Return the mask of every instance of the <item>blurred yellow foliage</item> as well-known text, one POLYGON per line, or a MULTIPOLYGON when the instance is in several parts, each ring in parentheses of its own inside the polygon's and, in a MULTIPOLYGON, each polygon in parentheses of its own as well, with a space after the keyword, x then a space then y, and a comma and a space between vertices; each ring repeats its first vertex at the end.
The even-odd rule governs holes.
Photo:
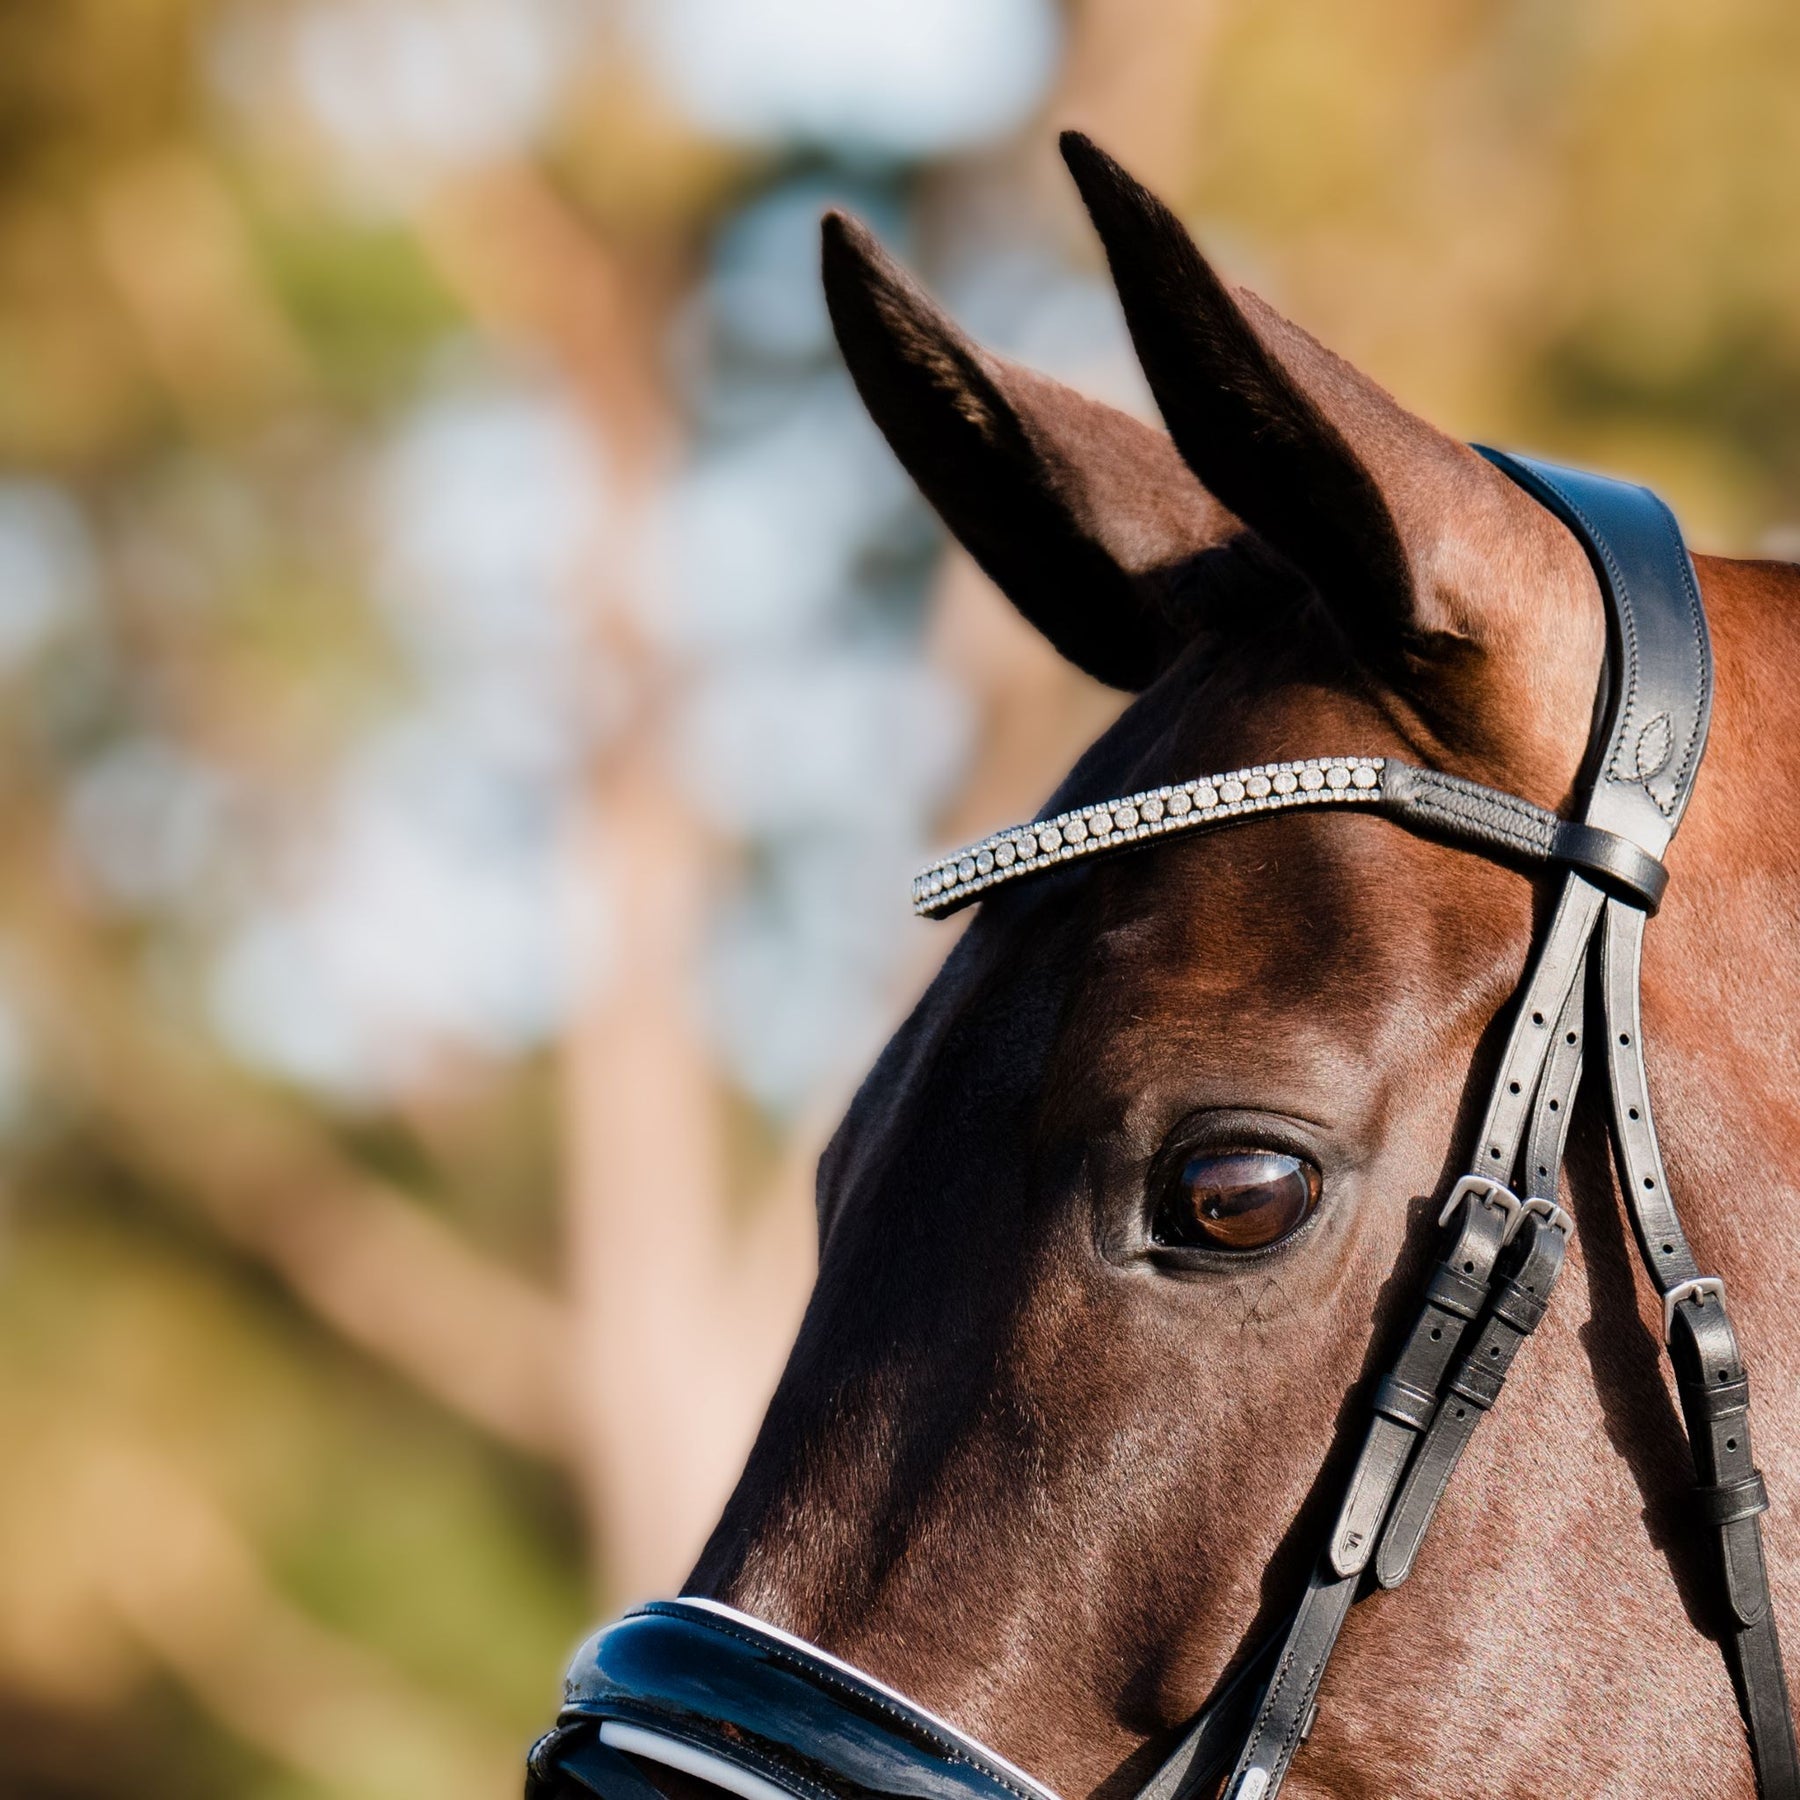
MULTIPOLYGON (((1629 471, 1664 487, 1702 543, 1747 551, 1800 511, 1800 12, 1778 1, 1096 0, 1071 8, 1062 88, 1013 140, 923 166, 708 136, 646 75, 623 3, 539 68, 469 0, 19 0, 0 11, 0 468, 0 497, 60 556, 67 612, 12 662, 0 637, 0 992, 26 1049, 0 1198, 0 1795, 498 1796, 553 1700, 556 1666, 596 1606, 677 1573, 750 1431, 806 1282, 807 1164, 851 1069, 794 1119, 757 1119, 688 1018, 703 916, 739 851, 693 821, 656 758, 689 672, 641 596, 628 540, 594 552, 569 642, 587 658, 597 743, 561 835, 576 865, 609 868, 628 941, 552 1043, 440 1053, 374 1101, 346 1102, 246 1066, 218 1035, 216 949, 261 857, 289 873, 295 828, 413 681, 375 518, 407 420, 468 368, 521 371, 592 435, 617 519, 646 516, 696 425, 680 357, 716 234, 773 181, 820 168, 912 203, 928 244, 997 209, 1063 258, 1095 260, 1045 167, 1054 125, 1087 125, 1183 207, 1223 264, 1449 428, 1629 471), (173 743, 228 793, 217 883, 193 903, 171 899, 183 812, 108 858, 106 807, 173 743), (368 104, 340 50, 346 18, 401 72, 391 106, 368 104), (444 97, 426 45, 471 42, 476 81, 444 97)), ((959 673, 982 727, 967 803, 985 823, 1053 777, 1070 735, 1108 706, 1023 643, 963 570, 941 587, 930 653, 959 673)))

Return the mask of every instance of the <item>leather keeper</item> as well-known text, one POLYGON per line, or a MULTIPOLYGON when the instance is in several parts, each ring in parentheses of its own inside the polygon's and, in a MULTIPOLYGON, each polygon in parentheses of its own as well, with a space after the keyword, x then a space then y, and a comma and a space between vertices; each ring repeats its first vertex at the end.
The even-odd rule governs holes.
POLYGON ((1769 1503, 1765 1485, 1759 1471, 1737 1481, 1698 1486, 1695 1490, 1696 1499, 1707 1522, 1717 1527, 1723 1527, 1742 1519, 1752 1518, 1768 1510, 1769 1503))
POLYGON ((1680 1383, 1684 1400, 1709 1422, 1719 1422, 1746 1414, 1749 1409, 1749 1388, 1747 1376, 1740 1376, 1735 1381, 1706 1383, 1684 1381, 1680 1383))
POLYGON ((1426 1297, 1428 1302, 1465 1320, 1472 1321, 1478 1317, 1487 1296, 1486 1285, 1471 1280, 1446 1264, 1438 1264, 1433 1270, 1427 1286, 1426 1297))
POLYGON ((1429 1426, 1436 1407, 1435 1396, 1389 1374, 1382 1377, 1375 1394, 1374 1407, 1376 1412, 1414 1431, 1423 1432, 1429 1426))
POLYGON ((1557 861, 1579 869, 1607 890, 1654 916, 1668 885, 1668 871, 1662 863, 1619 834, 1579 822, 1561 821, 1556 828, 1550 855, 1557 861))
POLYGON ((1509 1277, 1501 1285, 1492 1303, 1492 1314, 1521 1335, 1529 1335, 1541 1321, 1546 1311, 1547 1303, 1543 1297, 1529 1292, 1509 1277))
POLYGON ((1505 1381, 1505 1369, 1499 1358, 1494 1360, 1492 1366, 1487 1366, 1483 1363, 1467 1362, 1457 1373, 1450 1384, 1451 1393, 1484 1411, 1490 1409, 1497 1399, 1505 1381))

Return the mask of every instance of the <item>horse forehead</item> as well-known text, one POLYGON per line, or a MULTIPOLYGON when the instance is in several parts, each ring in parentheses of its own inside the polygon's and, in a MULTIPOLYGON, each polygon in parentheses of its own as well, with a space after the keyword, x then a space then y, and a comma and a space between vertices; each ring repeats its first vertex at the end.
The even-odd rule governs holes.
POLYGON ((1276 1007, 1326 1004, 1338 995, 1357 996, 1375 978, 1398 990, 1409 973, 1437 969, 1460 976, 1476 940, 1503 935, 1517 922, 1499 894, 1508 878, 1492 883, 1468 868, 1465 854, 1423 841, 1372 814, 1334 812, 1276 814, 1124 859, 1105 874, 1097 894, 1081 986, 1104 993, 1128 989, 1143 1002, 1179 1008, 1223 996, 1276 1007))
POLYGON ((1464 870, 1455 852, 1413 839, 1382 819, 1347 812, 1266 818, 1120 864, 1093 901, 1094 932, 1076 956, 1049 1074, 1055 1115, 1066 1125, 1153 1115, 1177 1097, 1219 1092, 1316 1113, 1350 1066, 1375 1093, 1382 1077, 1444 1053, 1491 1013, 1517 969, 1530 914, 1523 881, 1498 870, 1464 870))
MULTIPOLYGON (((847 1113, 821 1166, 820 1209, 827 1224, 839 1201, 873 1175, 892 1176, 896 1145, 949 1119, 972 1125, 977 1095, 1000 1102, 979 1126, 989 1144, 1028 1129, 1031 1097, 1072 1035, 1127 1082, 1147 1021, 1216 1033, 1222 1004, 1246 1030, 1309 1013, 1316 1026, 1383 1002, 1378 971, 1386 971, 1389 996, 1428 992, 1460 956, 1464 980, 1484 921, 1479 884, 1449 900, 1437 858, 1465 862, 1457 853, 1421 844, 1384 821, 1351 813, 1272 817, 1030 880, 982 906, 908 1020, 887 1045, 847 1113)), ((1268 681, 1248 651, 1208 663, 1200 645, 1132 703, 1070 771, 1045 812, 1199 773, 1339 749, 1378 754, 1402 752, 1391 719, 1363 692, 1307 677, 1268 681)))
POLYGON ((892 1153, 900 1140, 950 1131, 978 1135, 990 1151, 1031 1131, 1043 1092, 1063 1093, 1072 1073, 1082 1091, 1070 1114, 1087 1114, 1086 1102, 1150 1087, 1173 1061, 1333 1064, 1333 1046, 1379 1056, 1401 1027, 1460 1015, 1517 975, 1515 950, 1529 924, 1524 882, 1368 816, 1347 812, 1275 816, 1045 877, 980 912, 858 1095, 828 1159, 840 1189, 873 1172, 900 1174, 892 1153))

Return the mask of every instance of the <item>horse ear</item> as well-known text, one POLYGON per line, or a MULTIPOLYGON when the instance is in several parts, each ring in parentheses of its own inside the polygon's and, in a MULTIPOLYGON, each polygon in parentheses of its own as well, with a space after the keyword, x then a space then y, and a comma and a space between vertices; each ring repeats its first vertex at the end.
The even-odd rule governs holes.
POLYGON ((1165 433, 978 348, 889 259, 862 225, 833 212, 823 220, 823 276, 829 310, 843 355, 868 411, 927 499, 991 579, 1062 655, 1104 683, 1134 691, 1150 685, 1202 624, 1191 576, 1193 558, 1243 535, 1239 523, 1204 490, 1165 433))
POLYGON ((1599 608, 1590 572, 1568 533, 1474 452, 1412 415, 1375 384, 1250 293, 1226 287, 1168 208, 1081 134, 1068 132, 1061 146, 1105 250, 1141 363, 1175 444, 1208 490, 1308 578, 1356 655, 1440 712, 1505 692, 1515 705, 1543 682, 1532 666, 1557 655, 1576 658, 1575 688, 1590 682, 1598 661, 1599 608))

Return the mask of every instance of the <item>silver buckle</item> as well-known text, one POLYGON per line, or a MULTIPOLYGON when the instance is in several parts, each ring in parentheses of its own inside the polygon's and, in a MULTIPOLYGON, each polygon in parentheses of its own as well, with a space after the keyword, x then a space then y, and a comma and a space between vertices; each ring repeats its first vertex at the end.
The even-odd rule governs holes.
POLYGON ((1503 1183, 1484 1176, 1470 1174, 1461 1178, 1451 1192, 1439 1217, 1439 1227, 1447 1226, 1464 1200, 1472 1196, 1506 1215, 1508 1222, 1505 1235, 1510 1237, 1521 1211, 1521 1202, 1503 1183))
POLYGON ((1725 1288, 1721 1277, 1700 1277, 1679 1284, 1663 1296, 1664 1333, 1665 1346, 1670 1342, 1676 1307, 1687 1301, 1702 1299, 1708 1295, 1716 1297, 1723 1308, 1725 1301, 1725 1288))
POLYGON ((1524 1200, 1508 1231, 1508 1241, 1521 1228, 1529 1215, 1542 1216, 1550 1227, 1561 1230, 1566 1238, 1574 1236, 1574 1222, 1569 1213, 1553 1200, 1543 1197, 1535 1196, 1524 1200))

